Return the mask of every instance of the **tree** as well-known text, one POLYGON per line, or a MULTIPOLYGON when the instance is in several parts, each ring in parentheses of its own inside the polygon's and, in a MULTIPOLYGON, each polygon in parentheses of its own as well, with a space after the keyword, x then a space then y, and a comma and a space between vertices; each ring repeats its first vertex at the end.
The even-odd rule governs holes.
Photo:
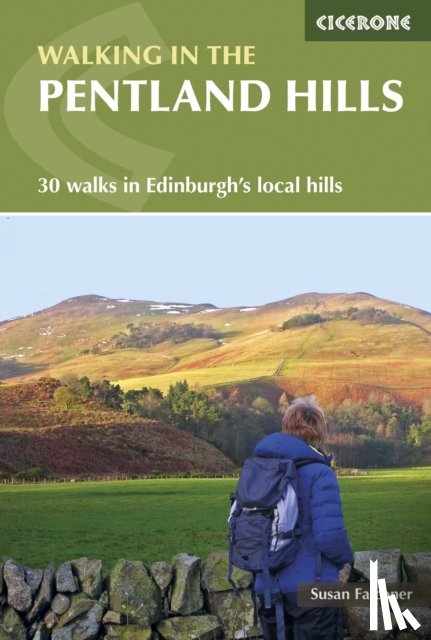
POLYGON ((110 408, 118 410, 122 408, 123 397, 123 393, 119 385, 112 385, 108 379, 104 379, 99 382, 94 383, 92 387, 94 399, 101 405, 110 408))
POLYGON ((143 394, 145 390, 139 390, 131 389, 124 393, 123 400, 123 410, 129 414, 133 415, 137 413, 138 405, 139 401, 143 394))
POLYGON ((132 323, 127 325, 127 332, 121 332, 111 338, 114 342, 116 348, 130 348, 145 349, 171 339, 173 343, 179 343, 198 338, 202 338, 217 339, 219 336, 210 325, 187 323, 182 324, 169 322, 153 323, 143 322, 137 326, 132 323))
POLYGON ((386 428, 382 421, 377 425, 376 432, 376 437, 383 438, 386 436, 386 428))
POLYGON ((354 314, 358 312, 360 310, 356 307, 352 306, 348 308, 347 313, 347 317, 349 317, 349 318, 354 314))
POLYGON ((60 386, 55 390, 54 395, 54 400, 57 405, 62 409, 68 411, 74 408, 76 403, 76 398, 72 392, 69 388, 64 386, 60 386))
POLYGON ((86 376, 79 378, 75 373, 71 372, 66 372, 61 380, 61 383, 63 386, 68 388, 75 398, 77 400, 87 399, 91 397, 93 392, 91 383, 88 377, 86 376))
POLYGON ((322 322, 325 320, 319 314, 315 313, 308 313, 306 314, 298 315, 294 316, 282 324, 282 329, 286 330, 290 328, 310 325, 322 322))
POLYGON ((137 404, 136 413, 141 417, 156 420, 166 420, 168 417, 168 411, 162 393, 157 389, 150 389, 140 397, 137 404))
POLYGON ((197 392, 190 389, 187 382, 183 381, 170 386, 166 398, 166 403, 169 410, 169 418, 170 422, 195 434, 200 434, 203 430, 208 433, 209 429, 220 421, 220 416, 216 408, 204 392, 197 392))
POLYGON ((395 439, 400 438, 402 434, 400 426, 398 422, 397 414, 396 413, 392 414, 388 421, 386 429, 386 433, 390 438, 395 439))
POLYGON ((141 416, 142 417, 157 420, 167 419, 167 408, 163 397, 163 393, 158 389, 145 387, 140 390, 129 390, 124 394, 123 409, 128 413, 141 416))
POLYGON ((264 397, 258 396, 253 401, 251 405, 252 409, 256 412, 260 414, 274 414, 274 409, 271 403, 264 397))
POLYGON ((411 425, 409 429, 407 437, 407 441, 411 444, 416 447, 422 447, 431 444, 431 414, 426 414, 423 419, 421 423, 411 425))
POLYGON ((66 372, 63 376, 60 381, 63 387, 67 387, 74 396, 78 398, 80 388, 78 376, 72 372, 66 372))

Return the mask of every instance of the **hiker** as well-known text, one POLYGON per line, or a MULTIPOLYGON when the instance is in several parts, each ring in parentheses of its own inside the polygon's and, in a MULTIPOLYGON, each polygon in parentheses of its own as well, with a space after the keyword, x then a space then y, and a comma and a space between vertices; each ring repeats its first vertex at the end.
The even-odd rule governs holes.
MULTIPOLYGON (((295 399, 286 411, 282 423, 282 433, 274 433, 264 438, 255 448, 255 456, 290 458, 295 462, 308 459, 321 461, 325 464, 305 464, 297 467, 297 487, 299 507, 301 514, 301 532, 299 549, 291 563, 279 571, 278 580, 284 603, 286 640, 337 640, 342 637, 342 619, 341 610, 334 608, 301 608, 296 605, 298 587, 301 583, 338 582, 338 571, 344 564, 354 561, 344 524, 338 485, 335 475, 329 464, 332 458, 321 451, 327 436, 327 430, 323 412, 313 397, 295 399)), ((259 614, 265 640, 277 640, 277 630, 275 606, 265 610, 262 599, 259 614)), ((262 576, 257 573, 255 588, 257 594, 262 593, 262 576)))
POLYGON ((354 559, 344 525, 337 479, 330 465, 332 457, 327 455, 321 450, 328 435, 323 412, 313 397, 297 398, 286 410, 282 423, 282 433, 274 433, 266 437, 256 446, 253 457, 245 461, 233 499, 229 522, 229 567, 228 578, 239 597, 239 591, 232 577, 233 566, 253 572, 253 598, 256 606, 259 600, 258 612, 265 640, 338 640, 342 638, 342 617, 340 609, 314 606, 298 607, 298 587, 304 583, 338 583, 338 570, 354 559))

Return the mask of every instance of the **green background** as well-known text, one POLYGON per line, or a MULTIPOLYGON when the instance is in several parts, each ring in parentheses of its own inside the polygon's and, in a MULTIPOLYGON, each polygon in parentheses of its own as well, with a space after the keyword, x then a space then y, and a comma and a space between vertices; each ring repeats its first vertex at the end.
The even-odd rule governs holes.
MULTIPOLYGON (((5 113, 9 123, 1 126, 2 169, 1 210, 15 212, 177 211, 340 212, 431 211, 431 85, 429 75, 431 42, 305 42, 305 0, 274 0, 270 3, 254 0, 143 0, 137 3, 121 0, 3 0, 1 27, 1 91, 3 97, 14 79, 14 90, 6 99, 5 113), (94 18, 127 5, 140 6, 167 45, 247 44, 256 46, 255 66, 210 66, 203 56, 198 66, 173 66, 169 63, 142 69, 131 66, 129 79, 160 79, 165 101, 174 100, 183 79, 190 79, 200 95, 203 80, 212 79, 222 87, 229 79, 260 79, 271 87, 271 103, 264 111, 255 113, 227 112, 220 107, 209 113, 191 113, 187 107, 177 113, 128 112, 127 107, 116 114, 100 106, 96 114, 67 113, 63 118, 58 107, 48 115, 39 113, 39 79, 51 79, 59 68, 34 64, 30 82, 20 82, 16 72, 35 54, 37 44, 45 45, 94 18), (176 179, 217 180, 245 178, 253 181, 259 175, 269 180, 290 180, 297 176, 333 176, 344 183, 342 194, 232 195, 220 200, 213 195, 155 195, 146 200, 131 196, 98 198, 80 194, 68 194, 63 186, 59 194, 38 194, 38 177, 56 176, 70 180, 99 175, 107 179, 120 179, 126 175, 142 179, 163 170, 176 179), (386 80, 395 78, 403 81, 404 108, 396 113, 307 113, 301 106, 296 113, 286 113, 286 80, 348 80, 350 104, 358 103, 359 80, 370 79, 372 103, 382 104, 381 87, 386 80), (76 162, 66 171, 52 137, 44 134, 46 126, 76 162), (85 120, 90 135, 76 136, 85 120), (99 123, 110 129, 96 139, 99 123), (39 154, 50 156, 46 166, 41 166, 39 154), (148 154, 144 144, 160 150, 148 154), (82 172, 73 169, 81 163, 82 172), (14 136, 9 128, 13 119, 14 136)), ((106 37, 97 22, 77 45, 118 43, 150 45, 148 25, 136 20, 116 21, 117 34, 106 37)), ((100 68, 93 78, 123 78, 123 67, 100 68)), ((88 68, 65 66, 63 79, 80 77, 88 68)))

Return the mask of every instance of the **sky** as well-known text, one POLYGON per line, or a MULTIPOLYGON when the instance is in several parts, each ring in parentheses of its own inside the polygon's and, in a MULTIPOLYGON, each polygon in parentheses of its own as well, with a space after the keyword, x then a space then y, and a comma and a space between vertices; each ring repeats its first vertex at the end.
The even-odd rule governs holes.
POLYGON ((46 308, 70 297, 87 294, 165 302, 212 303, 219 307, 238 306, 256 306, 307 292, 364 292, 431 311, 431 216, 273 216, 269 214, 258 216, 125 216, 0 216, 0 321, 46 308))

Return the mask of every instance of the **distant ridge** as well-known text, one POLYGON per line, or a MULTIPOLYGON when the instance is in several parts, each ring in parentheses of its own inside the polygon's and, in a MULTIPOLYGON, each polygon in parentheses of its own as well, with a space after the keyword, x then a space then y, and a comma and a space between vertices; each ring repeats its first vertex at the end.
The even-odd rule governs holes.
POLYGON ((95 379, 106 378, 120 383, 124 389, 152 386, 165 390, 174 382, 185 379, 193 386, 247 385, 262 388, 269 397, 277 389, 292 395, 316 393, 325 401, 342 402, 345 397, 361 398, 386 394, 400 401, 419 405, 431 395, 431 314, 403 303, 382 299, 366 292, 346 293, 307 292, 262 305, 219 308, 213 304, 112 298, 93 293, 69 298, 50 307, 19 318, 3 321, 0 325, 0 381, 34 380, 46 375, 59 378, 69 371, 95 379), (169 340, 141 348, 119 348, 118 335, 128 335, 130 328, 158 326, 164 323, 208 328, 197 335, 215 336, 169 340), (308 325, 282 329, 289 319, 308 315, 322 320, 308 325))

